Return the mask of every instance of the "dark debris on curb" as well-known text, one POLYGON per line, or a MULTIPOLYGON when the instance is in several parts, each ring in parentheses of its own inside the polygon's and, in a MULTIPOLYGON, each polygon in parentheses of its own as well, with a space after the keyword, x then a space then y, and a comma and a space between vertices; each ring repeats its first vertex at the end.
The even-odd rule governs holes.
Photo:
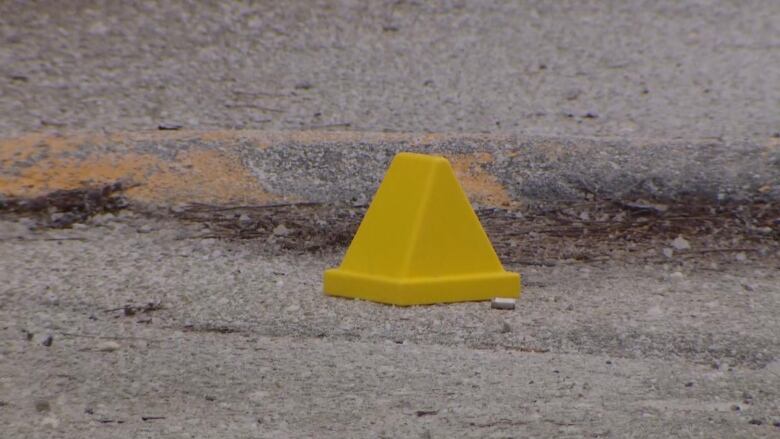
POLYGON ((129 187, 120 181, 106 185, 69 190, 59 190, 34 198, 12 198, 0 199, 0 213, 38 217, 40 228, 64 228, 86 220, 98 214, 118 211, 126 208, 130 205, 123 193, 129 187))
MULTIPOLYGON (((681 236, 695 243, 691 248, 674 252, 676 258, 689 258, 709 254, 719 254, 731 258, 738 253, 762 256, 766 253, 780 250, 780 205, 758 201, 748 204, 726 204, 715 206, 709 203, 687 200, 674 203, 603 200, 524 210, 489 208, 475 211, 503 262, 530 265, 554 265, 563 261, 595 262, 609 259, 616 248, 635 254, 647 254, 649 250, 658 250, 659 245, 681 236)), ((173 214, 179 220, 206 224, 209 230, 196 238, 270 241, 283 249, 306 252, 349 245, 367 209, 365 205, 343 205, 312 203, 286 203, 266 205, 220 206, 193 204, 176 210, 173 214)), ((662 254, 653 254, 660 261, 668 260, 662 254)))

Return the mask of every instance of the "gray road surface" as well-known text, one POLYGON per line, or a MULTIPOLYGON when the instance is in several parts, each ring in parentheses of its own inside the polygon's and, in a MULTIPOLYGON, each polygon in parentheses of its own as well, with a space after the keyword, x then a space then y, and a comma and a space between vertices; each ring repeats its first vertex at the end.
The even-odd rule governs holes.
POLYGON ((320 281, 322 271, 339 263, 340 252, 303 255, 270 250, 273 244, 254 240, 237 242, 191 239, 204 233, 200 226, 124 216, 65 231, 30 232, 18 222, 0 222, 0 258, 3 262, 0 316, 0 426, 6 437, 333 437, 712 437, 769 437, 780 433, 780 347, 777 340, 780 277, 774 257, 686 262, 686 258, 629 266, 618 261, 545 267, 511 266, 524 274, 525 291, 516 311, 495 311, 486 302, 404 309, 323 296, 320 281), (163 309, 125 314, 124 305, 142 307, 159 303, 163 309), (48 335, 54 336, 50 346, 41 345, 48 335))
POLYGON ((158 1, 129 2, 55 1, 3 1, 0 10, 0 135, 36 130, 89 129, 156 129, 159 124, 180 124, 189 128, 224 128, 301 129, 330 127, 368 131, 507 132, 533 135, 751 139, 762 143, 780 128, 780 4, 774 0, 754 1, 566 2, 372 1, 212 2, 158 1))

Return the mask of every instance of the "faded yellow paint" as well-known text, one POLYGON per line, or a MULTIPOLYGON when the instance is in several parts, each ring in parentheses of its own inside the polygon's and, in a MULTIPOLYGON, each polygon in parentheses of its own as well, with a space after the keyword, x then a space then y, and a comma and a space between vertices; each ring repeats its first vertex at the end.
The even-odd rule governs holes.
POLYGON ((498 180, 496 177, 484 168, 485 165, 493 162, 493 156, 485 152, 480 153, 453 155, 449 157, 454 170, 465 191, 469 196, 471 200, 483 205, 498 206, 502 206, 506 207, 511 206, 513 202, 506 189, 498 180))
POLYGON ((17 162, 27 160, 41 154, 58 154, 76 150, 85 143, 97 141, 98 135, 87 134, 63 136, 57 136, 35 133, 16 138, 0 139, 0 163, 4 167, 11 167, 17 162))
MULTIPOLYGON (((97 133, 73 133, 65 135, 31 134, 16 138, 0 139, 0 193, 10 196, 32 197, 63 189, 74 189, 123 181, 131 188, 126 191, 130 199, 157 204, 188 202, 219 203, 266 203, 291 198, 267 193, 251 173, 228 148, 236 142, 245 142, 263 148, 293 143, 308 145, 323 143, 395 143, 406 144, 413 148, 444 143, 452 139, 498 139, 493 135, 470 135, 387 133, 368 133, 348 131, 299 131, 295 132, 242 130, 198 131, 177 130, 103 134, 97 133), (175 141, 189 141, 214 144, 217 148, 194 149, 180 152, 172 160, 150 153, 140 152, 136 145, 142 142, 164 143, 175 141)), ((455 172, 472 201, 488 206, 510 206, 513 202, 505 187, 486 168, 494 159, 489 153, 450 155, 455 172)), ((560 148, 552 148, 551 155, 561 154, 560 148)))
POLYGON ((122 156, 111 155, 81 159, 56 157, 39 160, 30 166, 22 169, 17 175, 0 178, 0 192, 13 196, 27 197, 41 195, 54 190, 69 190, 91 185, 96 185, 123 180, 137 180, 143 177, 143 170, 154 164, 150 157, 133 154, 127 154, 122 156))
POLYGON ((57 190, 66 190, 111 183, 121 181, 130 186, 126 194, 131 198, 140 201, 154 203, 198 202, 207 203, 259 203, 271 201, 275 198, 268 194, 241 164, 239 160, 214 151, 180 152, 171 162, 151 154, 106 154, 94 155, 84 159, 66 158, 53 158, 41 160, 24 169, 17 175, 0 178, 0 193, 18 197, 31 197, 38 196, 57 190))
POLYGON ((0 140, 0 162, 5 166, 9 166, 14 162, 28 159, 33 155, 36 150, 36 146, 40 144, 45 137, 41 135, 34 134, 18 138, 0 140))
POLYGON ((201 150, 178 154, 173 163, 166 162, 164 167, 153 173, 144 184, 130 189, 127 194, 132 198, 147 202, 195 202, 219 204, 248 203, 260 204, 269 202, 279 198, 268 194, 237 158, 209 150, 201 150))

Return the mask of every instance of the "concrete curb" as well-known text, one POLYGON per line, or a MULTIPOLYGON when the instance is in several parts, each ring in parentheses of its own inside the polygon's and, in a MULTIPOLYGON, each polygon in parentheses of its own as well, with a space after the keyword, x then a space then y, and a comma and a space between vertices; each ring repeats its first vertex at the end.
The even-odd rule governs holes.
POLYGON ((673 141, 588 138, 546 138, 503 135, 371 133, 320 131, 288 132, 247 131, 157 131, 149 132, 109 133, 32 134, 0 140, 0 194, 5 197, 29 198, 60 190, 78 189, 123 181, 129 201, 158 206, 169 206, 181 203, 205 203, 221 205, 291 202, 367 203, 377 186, 389 161, 400 150, 442 154, 450 159, 473 203, 481 207, 522 207, 528 205, 596 199, 698 200, 716 203, 722 201, 780 200, 780 138, 773 138, 765 144, 706 141, 673 141))

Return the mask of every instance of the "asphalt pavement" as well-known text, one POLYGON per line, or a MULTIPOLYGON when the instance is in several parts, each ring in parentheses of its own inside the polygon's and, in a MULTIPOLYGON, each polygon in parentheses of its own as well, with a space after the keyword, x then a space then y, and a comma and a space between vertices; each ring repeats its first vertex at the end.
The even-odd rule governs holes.
POLYGON ((87 1, 3 1, 0 6, 0 134, 4 137, 37 130, 133 130, 180 126, 191 129, 240 128, 296 130, 332 128, 359 131, 443 132, 498 132, 546 136, 628 136, 636 138, 749 140, 760 145, 780 131, 780 4, 773 0, 722 1, 520 2, 464 1, 324 1, 191 3, 183 1, 149 1, 110 3, 87 1))

